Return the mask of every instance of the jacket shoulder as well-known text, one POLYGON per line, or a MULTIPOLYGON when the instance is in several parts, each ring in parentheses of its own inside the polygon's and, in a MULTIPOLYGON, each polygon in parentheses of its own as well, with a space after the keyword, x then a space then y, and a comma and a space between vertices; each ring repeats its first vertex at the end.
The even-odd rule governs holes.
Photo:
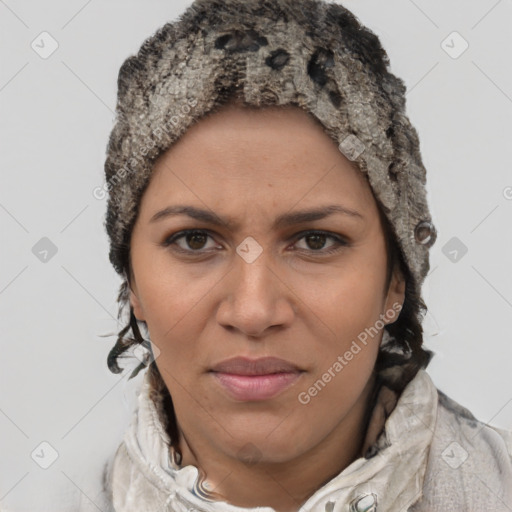
POLYGON ((433 438, 429 450, 427 466, 423 486, 423 495, 420 501, 410 510, 416 512, 449 510, 458 511, 477 511, 482 510, 498 512, 506 512, 512 510, 512 432, 486 424, 476 418, 469 410, 438 389, 438 406, 436 423, 433 438))

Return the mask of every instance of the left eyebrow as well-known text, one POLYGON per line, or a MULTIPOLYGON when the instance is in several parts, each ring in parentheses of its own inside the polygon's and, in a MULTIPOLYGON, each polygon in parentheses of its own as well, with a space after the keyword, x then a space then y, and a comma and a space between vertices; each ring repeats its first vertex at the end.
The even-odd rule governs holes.
MULTIPOLYGON (((348 216, 357 220, 364 220, 364 216, 357 211, 345 207, 341 205, 329 205, 323 207, 282 214, 276 218, 272 227, 274 230, 296 224, 320 220, 336 213, 348 216)), ((222 218, 218 216, 210 211, 192 206, 182 205, 177 205, 168 207, 156 213, 151 217, 150 222, 155 222, 159 220, 173 216, 185 215, 200 221, 225 228, 232 231, 238 230, 239 224, 231 218, 222 218)))

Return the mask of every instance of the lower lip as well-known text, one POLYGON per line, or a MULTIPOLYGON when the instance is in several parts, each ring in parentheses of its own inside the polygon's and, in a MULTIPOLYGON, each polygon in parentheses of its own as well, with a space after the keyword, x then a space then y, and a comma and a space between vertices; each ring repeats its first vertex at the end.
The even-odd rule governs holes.
POLYGON ((220 384, 235 398, 239 400, 249 401, 254 400, 264 400, 272 398, 293 384, 300 376, 302 372, 285 373, 251 376, 213 372, 213 374, 220 384))

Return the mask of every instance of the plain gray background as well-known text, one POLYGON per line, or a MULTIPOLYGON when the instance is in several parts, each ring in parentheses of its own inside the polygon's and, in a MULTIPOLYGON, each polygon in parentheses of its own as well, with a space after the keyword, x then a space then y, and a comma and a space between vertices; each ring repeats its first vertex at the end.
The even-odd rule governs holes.
MULTIPOLYGON (((107 238, 103 226, 106 201, 93 198, 93 188, 104 185, 103 166, 109 132, 113 126, 118 70, 125 58, 135 53, 145 38, 179 14, 190 2, 154 0, 108 0, 28 1, 0 0, 0 103, 1 177, 0 194, 1 256, 0 289, 2 355, 0 377, 0 507, 2 511, 48 511, 81 510, 101 510, 95 505, 102 465, 118 445, 132 415, 135 394, 141 375, 128 383, 125 377, 108 372, 105 357, 116 339, 99 335, 118 331, 116 297, 120 281, 109 263, 107 238), (40 52, 51 49, 51 38, 58 43, 57 51, 45 59, 40 52), (50 248, 44 262, 40 251, 50 248)), ((428 369, 437 387, 471 410, 481 421, 512 430, 511 324, 512 316, 512 153, 512 70, 510 66, 512 1, 347 0, 342 3, 379 36, 391 59, 391 70, 407 84, 407 111, 420 136, 422 155, 427 170, 430 208, 440 236, 431 251, 431 270, 423 289, 429 312, 425 320, 426 345, 436 353, 428 369)))

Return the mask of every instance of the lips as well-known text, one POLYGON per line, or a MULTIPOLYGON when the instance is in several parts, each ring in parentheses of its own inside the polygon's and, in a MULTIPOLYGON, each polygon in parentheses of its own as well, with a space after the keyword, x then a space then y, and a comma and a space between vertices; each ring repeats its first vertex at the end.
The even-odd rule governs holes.
POLYGON ((294 364, 279 358, 267 357, 254 360, 241 357, 235 357, 215 365, 210 372, 223 391, 233 398, 239 401, 262 401, 272 399, 297 382, 301 377, 304 371, 294 364))
POLYGON ((297 373, 302 371, 299 367, 292 363, 282 359, 274 357, 266 357, 253 360, 242 357, 236 357, 221 362, 213 367, 211 371, 215 372, 238 375, 249 376, 257 376, 281 373, 297 373))

